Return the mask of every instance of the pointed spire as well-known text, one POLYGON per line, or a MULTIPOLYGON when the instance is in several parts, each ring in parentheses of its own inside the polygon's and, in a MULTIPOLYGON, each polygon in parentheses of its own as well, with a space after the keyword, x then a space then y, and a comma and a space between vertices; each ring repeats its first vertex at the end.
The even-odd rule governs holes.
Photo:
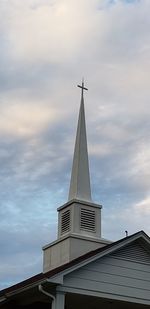
POLYGON ((84 80, 82 80, 82 86, 78 85, 81 89, 81 101, 79 115, 77 131, 76 138, 74 153, 73 161, 71 178, 69 194, 69 201, 73 199, 77 199, 85 201, 91 201, 91 193, 90 180, 89 169, 88 154, 87 145, 86 130, 85 119, 84 102, 84 98, 83 91, 88 89, 84 87, 84 80))

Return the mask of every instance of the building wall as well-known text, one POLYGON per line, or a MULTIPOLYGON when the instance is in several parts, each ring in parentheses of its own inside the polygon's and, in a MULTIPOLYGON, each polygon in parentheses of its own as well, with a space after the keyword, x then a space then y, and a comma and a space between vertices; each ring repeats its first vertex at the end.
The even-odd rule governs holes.
MULTIPOLYGON (((119 300, 122 297, 128 301, 131 301, 150 305, 150 263, 145 262, 141 262, 135 258, 129 259, 129 249, 128 252, 127 256, 126 258, 124 253, 123 258, 119 251, 117 256, 117 254, 104 257, 81 268, 67 275, 64 281, 64 286, 74 289, 80 289, 81 293, 87 292, 92 295, 92 292, 101 293, 111 298, 112 296, 119 300)), ((144 257, 143 251, 142 256, 144 257)))

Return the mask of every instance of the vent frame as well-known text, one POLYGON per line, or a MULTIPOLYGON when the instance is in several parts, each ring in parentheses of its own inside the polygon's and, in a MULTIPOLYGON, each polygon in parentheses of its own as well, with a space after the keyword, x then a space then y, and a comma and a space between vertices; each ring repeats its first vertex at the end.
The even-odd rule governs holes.
POLYGON ((61 235, 62 235, 69 232, 71 228, 71 209, 67 209, 66 211, 62 212, 61 217, 61 235))
POLYGON ((95 210, 93 210, 82 207, 80 209, 80 230, 86 231, 88 233, 96 233, 96 214, 95 210))

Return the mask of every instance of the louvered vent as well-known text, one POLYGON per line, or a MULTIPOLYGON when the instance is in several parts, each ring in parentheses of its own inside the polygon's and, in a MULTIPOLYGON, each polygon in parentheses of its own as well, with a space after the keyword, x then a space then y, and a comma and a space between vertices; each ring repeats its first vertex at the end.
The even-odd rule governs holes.
POLYGON ((120 258, 132 260, 138 262, 146 263, 150 264, 150 254, 141 246, 139 242, 136 242, 129 245, 128 245, 112 254, 111 256, 116 257, 120 257, 120 258))
POLYGON ((62 213, 61 220, 61 234, 68 232, 70 229, 70 209, 62 213))
POLYGON ((84 230, 91 232, 95 232, 95 211, 90 210, 82 208, 81 209, 80 225, 80 227, 83 231, 84 230))

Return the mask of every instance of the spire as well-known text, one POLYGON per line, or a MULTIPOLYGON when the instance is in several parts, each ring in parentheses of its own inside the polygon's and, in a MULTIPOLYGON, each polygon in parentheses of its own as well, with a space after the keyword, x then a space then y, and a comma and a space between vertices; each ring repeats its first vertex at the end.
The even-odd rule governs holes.
POLYGON ((88 89, 84 87, 84 82, 82 79, 82 86, 78 85, 81 89, 81 101, 79 115, 77 130, 75 146, 74 153, 73 161, 71 178, 69 194, 69 201, 73 199, 77 199, 85 201, 91 201, 91 193, 90 180, 89 169, 88 154, 87 145, 86 130, 85 119, 84 102, 84 98, 83 91, 88 89))
POLYGON ((58 208, 58 239, 43 248, 44 254, 43 272, 45 273, 73 260, 90 251, 108 244, 109 242, 101 238, 101 210, 102 206, 92 202, 91 197, 90 179, 88 157, 87 144, 85 120, 84 103, 84 90, 88 90, 84 86, 84 82, 82 79, 82 86, 78 85, 81 89, 81 100, 78 123, 75 146, 71 178, 69 196, 68 202, 58 208))

